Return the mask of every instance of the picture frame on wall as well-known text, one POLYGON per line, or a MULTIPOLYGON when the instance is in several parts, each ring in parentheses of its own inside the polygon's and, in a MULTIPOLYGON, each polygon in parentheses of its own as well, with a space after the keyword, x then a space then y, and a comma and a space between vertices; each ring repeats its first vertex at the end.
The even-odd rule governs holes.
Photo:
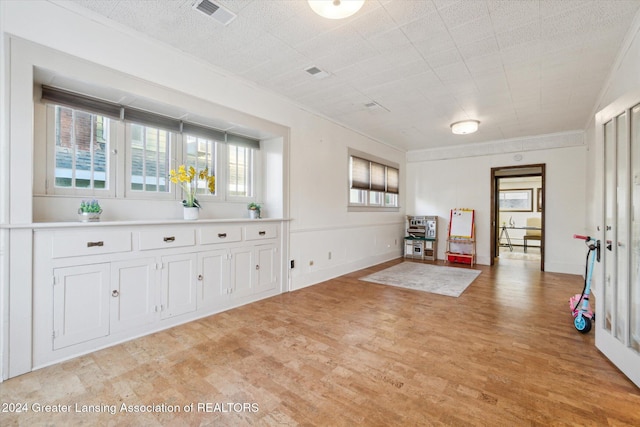
POLYGON ((499 211, 516 212, 533 212, 533 188, 527 189, 517 189, 499 190, 499 211))

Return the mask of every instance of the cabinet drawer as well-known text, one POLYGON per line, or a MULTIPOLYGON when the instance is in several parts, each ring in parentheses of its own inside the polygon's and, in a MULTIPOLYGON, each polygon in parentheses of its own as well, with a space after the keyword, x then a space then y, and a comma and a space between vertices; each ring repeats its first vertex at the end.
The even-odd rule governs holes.
POLYGON ((80 231, 76 232, 62 232, 54 234, 52 240, 52 258, 60 258, 78 256, 102 254, 121 252, 128 252, 132 250, 131 239, 131 233, 128 231, 80 231))
POLYGON ((200 230, 200 244, 212 244, 232 242, 236 242, 241 241, 241 227, 229 227, 226 226, 222 227, 210 227, 204 228, 200 230))
POLYGON ((245 231, 245 240, 254 240, 271 239, 277 237, 277 226, 274 224, 263 224, 259 225, 246 226, 245 231))
POLYGON ((195 245, 195 229, 167 229, 165 230, 151 230, 139 232, 139 246, 140 250, 144 250, 161 249, 177 247, 191 246, 195 245))

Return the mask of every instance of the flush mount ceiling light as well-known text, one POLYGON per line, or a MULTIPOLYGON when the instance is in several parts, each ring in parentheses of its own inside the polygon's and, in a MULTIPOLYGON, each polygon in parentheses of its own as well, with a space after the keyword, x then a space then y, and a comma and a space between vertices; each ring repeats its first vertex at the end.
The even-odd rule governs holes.
POLYGON ((476 132, 478 128, 480 122, 476 120, 466 120, 462 121, 456 122, 450 125, 451 129, 454 134, 468 134, 476 132))
POLYGON ((365 0, 308 0, 309 5, 314 12, 323 17, 330 19, 342 19, 350 16, 356 13, 363 5, 365 0))

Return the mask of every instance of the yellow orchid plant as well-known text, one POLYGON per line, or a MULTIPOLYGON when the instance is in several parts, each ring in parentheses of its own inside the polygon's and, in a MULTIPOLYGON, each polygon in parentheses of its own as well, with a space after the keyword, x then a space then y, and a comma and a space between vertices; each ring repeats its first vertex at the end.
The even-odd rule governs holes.
POLYGON ((201 207, 196 197, 198 189, 198 185, 200 181, 205 181, 209 192, 214 194, 215 190, 215 175, 209 175, 208 167, 198 172, 193 166, 180 165, 177 170, 172 168, 170 171, 170 181, 175 184, 180 186, 183 190, 186 198, 183 202, 183 206, 188 207, 201 207))

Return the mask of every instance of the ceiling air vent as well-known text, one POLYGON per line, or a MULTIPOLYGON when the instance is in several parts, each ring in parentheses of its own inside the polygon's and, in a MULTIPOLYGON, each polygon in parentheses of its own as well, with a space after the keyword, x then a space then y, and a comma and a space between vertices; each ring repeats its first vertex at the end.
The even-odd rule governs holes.
POLYGON ((320 79, 328 76, 329 74, 325 71, 322 70, 315 66, 312 66, 305 69, 306 72, 316 78, 320 79))
POLYGON ((237 15, 222 6, 219 5, 208 0, 195 0, 197 1, 193 4, 193 8, 210 17, 214 19, 221 24, 225 26, 232 22, 237 16, 237 15))

